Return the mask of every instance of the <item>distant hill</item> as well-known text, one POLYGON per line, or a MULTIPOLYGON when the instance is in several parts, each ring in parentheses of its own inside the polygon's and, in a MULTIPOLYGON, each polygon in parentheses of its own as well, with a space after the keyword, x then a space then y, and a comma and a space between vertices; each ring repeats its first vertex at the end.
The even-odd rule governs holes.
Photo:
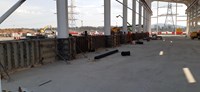
POLYGON ((8 29, 10 28, 6 29, 0 29, 0 33, 34 33, 35 31, 35 29, 29 29, 19 28, 14 29, 16 28, 14 28, 10 29, 12 28, 8 29))
MULTIPOLYGON (((159 31, 174 31, 174 26, 172 25, 165 25, 161 23, 159 23, 158 26, 159 31)), ((156 31, 157 29, 157 24, 153 24, 152 26, 151 24, 151 29, 152 31, 156 31)), ((177 25, 177 27, 182 29, 183 31, 186 30, 186 27, 184 26, 177 25)))

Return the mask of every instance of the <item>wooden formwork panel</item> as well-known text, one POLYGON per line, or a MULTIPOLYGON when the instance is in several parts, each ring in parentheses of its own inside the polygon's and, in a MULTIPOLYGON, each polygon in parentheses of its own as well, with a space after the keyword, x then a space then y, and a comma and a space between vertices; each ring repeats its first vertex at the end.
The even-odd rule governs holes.
POLYGON ((76 49, 77 53, 80 53, 87 52, 89 48, 88 47, 89 43, 88 42, 88 37, 76 37, 76 49))
POLYGON ((31 56, 30 60, 31 58, 30 62, 31 60, 31 65, 34 65, 35 63, 35 50, 36 52, 35 46, 35 42, 34 41, 30 41, 30 58, 31 56))
POLYGON ((24 46, 25 50, 25 63, 24 61, 25 65, 26 66, 30 66, 31 62, 30 49, 30 45, 29 41, 25 41, 24 43, 25 47, 24 46))
POLYGON ((50 44, 54 45, 56 41, 55 39, 46 39, 44 40, 40 40, 40 45, 50 44))
POLYGON ((113 42, 113 46, 116 47, 117 45, 117 39, 115 35, 112 36, 113 42))
POLYGON ((54 53, 47 53, 42 56, 45 58, 51 58, 56 56, 56 53, 52 52, 54 53))
POLYGON ((109 36, 106 36, 106 47, 113 47, 114 46, 113 39, 113 35, 109 36))
POLYGON ((55 62, 56 58, 57 57, 45 57, 43 61, 43 63, 46 63, 55 62))
POLYGON ((24 67, 25 65, 25 53, 26 55, 25 51, 26 49, 25 48, 25 44, 26 43, 22 42, 17 43, 19 44, 19 48, 20 58, 20 62, 19 63, 20 67, 24 67))
POLYGON ((93 37, 92 41, 95 49, 102 48, 106 47, 105 46, 105 40, 106 40, 104 36, 93 36, 92 39, 93 37))
POLYGON ((117 46, 120 46, 120 35, 115 35, 116 39, 116 42, 117 46))
POLYGON ((76 39, 74 38, 69 38, 69 59, 71 60, 76 58, 76 39))
POLYGON ((54 52, 56 48, 54 45, 54 47, 44 46, 41 48, 40 47, 41 52, 45 54, 46 53, 54 51, 52 52, 54 52))
POLYGON ((14 68, 18 68, 19 66, 19 65, 20 59, 19 61, 20 57, 19 53, 20 55, 19 50, 18 47, 19 49, 19 47, 17 42, 12 42, 12 46, 13 50, 12 51, 13 55, 13 59, 12 66, 14 68))
MULTIPOLYGON (((59 56, 58 54, 59 59, 63 60, 63 58, 67 60, 71 60, 76 58, 76 49, 80 49, 81 48, 77 48, 76 43, 78 43, 77 40, 77 38, 71 37, 67 39, 58 39, 58 52, 59 56)), ((79 53, 81 52, 80 50, 79 53)))
POLYGON ((128 37, 127 39, 128 36, 123 34, 123 35, 120 36, 120 42, 121 44, 125 44, 128 43, 128 37))
POLYGON ((12 52, 11 43, 5 43, 6 45, 6 53, 7 51, 6 56, 7 60, 6 58, 7 61, 6 62, 7 69, 10 70, 12 69, 12 52))
POLYGON ((95 40, 94 42, 95 38, 95 36, 91 36, 89 37, 88 38, 88 44, 89 50, 93 50, 97 48, 95 48, 95 42, 94 44, 95 40))
POLYGON ((38 63, 40 59, 40 53, 39 55, 40 51, 39 53, 40 48, 39 45, 39 41, 35 41, 34 48, 35 46, 35 63, 38 63))
MULTIPOLYGON (((5 66, 5 62, 4 57, 5 57, 4 53, 4 49, 3 44, 0 43, 0 63, 4 66, 5 66)), ((0 67, 2 73, 3 70, 2 67, 1 69, 0 67)))
POLYGON ((40 51, 40 58, 43 58, 44 59, 43 62, 52 62, 56 60, 56 48, 57 50, 56 45, 56 41, 53 39, 46 39, 48 40, 43 40, 39 41, 40 51))

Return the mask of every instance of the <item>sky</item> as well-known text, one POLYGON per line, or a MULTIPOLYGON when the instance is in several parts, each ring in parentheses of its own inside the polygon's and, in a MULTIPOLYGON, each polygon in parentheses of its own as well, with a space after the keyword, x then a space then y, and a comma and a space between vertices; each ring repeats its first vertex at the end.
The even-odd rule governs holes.
MULTIPOLYGON (((57 25, 56 6, 56 1, 54 0, 26 0, 26 2, 21 6, 8 18, 1 24, 0 23, 0 28, 41 28, 47 25, 51 25, 54 27, 58 26, 57 25)), ((82 25, 80 21, 83 21, 83 26, 103 26, 104 22, 104 9, 103 4, 104 4, 103 0, 75 0, 75 3, 76 7, 75 12, 77 13, 76 18, 76 26, 80 27, 82 25)), ((111 7, 111 25, 114 26, 121 26, 122 24, 122 19, 120 18, 116 18, 117 15, 122 15, 122 5, 115 1, 116 0, 111 0, 112 4, 111 7)), ((0 16, 2 16, 9 8, 15 4, 18 0, 0 0, 0 16)), ((153 2, 152 5, 153 16, 157 16, 157 3, 153 2)), ((178 12, 179 16, 180 15, 186 14, 185 13, 186 6, 182 7, 179 7, 178 12)), ((128 21, 130 24, 132 20, 131 15, 132 14, 131 10, 128 10, 128 21)), ((159 9, 160 12, 159 15, 162 14, 166 13, 166 8, 159 9)), ((128 0, 128 6, 132 8, 132 0, 128 0)), ((152 18, 152 24, 156 24, 156 18, 152 18)), ((166 5, 166 3, 160 3, 160 7, 166 5)), ((181 25, 186 25, 186 23, 182 22, 178 23, 181 25)), ((166 18, 162 17, 160 17, 159 20, 163 20, 166 18)), ((159 21, 160 24, 164 21, 159 21)), ((137 20, 138 19, 138 15, 136 15, 137 20)), ((136 21, 137 25, 138 21, 136 21)), ((118 0, 121 1, 122 3, 122 0, 118 0)), ((70 2, 70 0, 69 0, 69 4, 70 2)), ((137 11, 138 13, 138 8, 137 11)))

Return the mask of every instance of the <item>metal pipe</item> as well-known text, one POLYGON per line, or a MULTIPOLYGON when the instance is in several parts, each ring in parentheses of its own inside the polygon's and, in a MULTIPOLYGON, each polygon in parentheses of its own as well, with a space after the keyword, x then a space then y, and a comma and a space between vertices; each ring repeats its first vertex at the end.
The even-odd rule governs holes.
POLYGON ((69 27, 68 22, 68 0, 57 0, 57 18, 58 32, 58 38, 68 38, 69 36, 69 34, 68 25, 69 27))
POLYGON ((6 18, 7 19, 19 6, 20 6, 27 0, 19 0, 16 4, 9 9, 5 14, 0 17, 0 24, 4 22, 6 18))
POLYGON ((104 27, 105 35, 109 36, 110 34, 111 36, 111 0, 104 0, 104 27))

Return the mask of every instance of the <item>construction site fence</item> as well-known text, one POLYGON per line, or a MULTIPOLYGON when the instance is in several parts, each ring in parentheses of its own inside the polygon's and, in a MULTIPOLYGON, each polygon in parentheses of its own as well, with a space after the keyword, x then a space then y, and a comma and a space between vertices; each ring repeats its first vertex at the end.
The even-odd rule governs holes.
POLYGON ((93 51, 94 51, 100 48, 115 47, 119 46, 122 44, 126 44, 135 39, 141 38, 147 36, 146 34, 132 34, 131 40, 128 35, 123 34, 121 35, 101 36, 86 36, 72 37, 65 39, 34 39, 36 40, 31 39, 25 40, 5 41, 1 41, 0 44, 0 61, 3 67, 0 68, 3 72, 3 68, 7 70, 12 70, 20 68, 24 68, 39 64, 43 64, 60 60, 70 60, 75 59, 77 54, 82 53, 93 51))

